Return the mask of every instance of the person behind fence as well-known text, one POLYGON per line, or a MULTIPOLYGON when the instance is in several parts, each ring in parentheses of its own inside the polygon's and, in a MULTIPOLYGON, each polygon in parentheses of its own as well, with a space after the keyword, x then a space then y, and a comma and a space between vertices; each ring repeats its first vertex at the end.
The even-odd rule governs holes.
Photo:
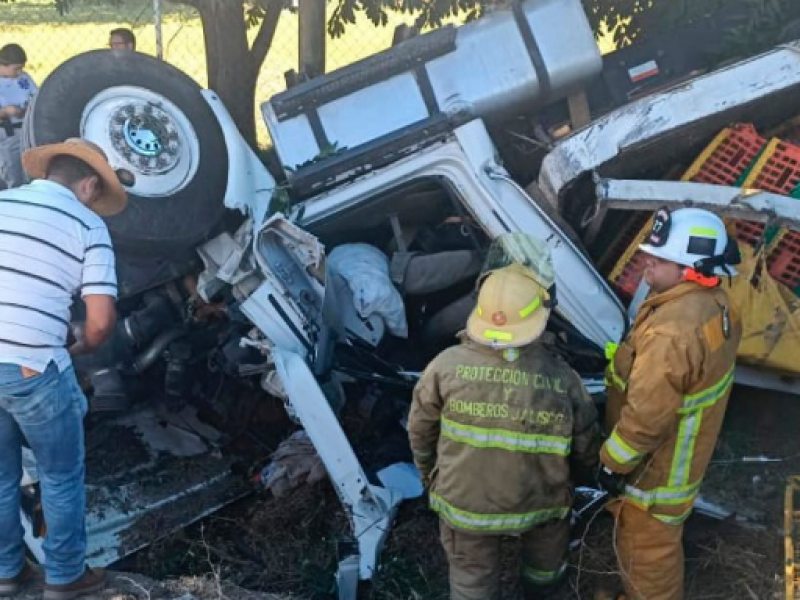
POLYGON ((136 51, 136 37, 132 30, 125 28, 118 28, 111 31, 109 35, 109 46, 111 49, 131 51, 136 51))
MULTIPOLYGON (((599 481, 617 499, 607 506, 615 517, 615 548, 627 600, 681 600, 684 596, 683 524, 689 518, 719 434, 734 380, 734 368, 741 335, 741 324, 721 281, 736 274, 732 266, 740 262, 737 243, 728 237, 723 220, 708 211, 691 208, 671 212, 662 208, 654 218, 652 230, 641 250, 647 255, 644 276, 652 291, 638 312, 628 337, 617 347, 609 346, 607 353, 611 361, 606 374, 608 398, 606 419, 611 435, 602 448, 599 481)), ((617 597, 612 589, 596 596, 602 598, 617 597)))
POLYGON ((37 91, 37 87, 30 75, 23 71, 28 58, 22 47, 17 44, 8 44, 0 49, 0 172, 1 188, 11 188, 20 186, 26 181, 21 162, 21 129, 25 113, 32 97, 37 91))
POLYGON ((21 447, 26 441, 37 461, 46 530, 44 541, 45 571, 44 600, 68 600, 104 588, 104 572, 86 568, 86 548, 83 421, 88 403, 77 381, 70 357, 97 348, 111 334, 116 320, 115 301, 117 291, 115 260, 108 230, 101 216, 118 214, 127 203, 127 195, 101 149, 90 142, 74 138, 60 144, 43 145, 25 153, 21 159, 33 182, 19 188, 0 192, 0 323, 0 495, 0 596, 13 596, 36 574, 26 558, 20 514, 21 447), (67 349, 68 330, 73 296, 80 293, 86 307, 86 320, 78 340, 67 349))
POLYGON ((496 239, 481 278, 477 304, 468 320, 461 344, 443 351, 428 365, 415 389, 407 427, 414 460, 430 493, 430 507, 440 515, 440 535, 449 563, 451 600, 496 600, 500 597, 501 541, 504 535, 521 538, 521 577, 527 598, 545 598, 553 594, 565 578, 574 479, 580 470, 587 479, 593 476, 600 444, 596 408, 575 371, 553 351, 545 328, 555 302, 552 264, 546 244, 524 235, 513 234, 496 239), (536 256, 532 261, 516 261, 522 256, 536 256), (506 254, 505 261, 491 258, 506 254))

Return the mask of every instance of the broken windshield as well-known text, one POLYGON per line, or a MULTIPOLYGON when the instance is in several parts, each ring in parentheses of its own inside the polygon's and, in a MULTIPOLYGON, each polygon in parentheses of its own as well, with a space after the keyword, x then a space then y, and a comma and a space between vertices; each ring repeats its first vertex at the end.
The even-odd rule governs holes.
POLYGON ((555 281, 553 265, 549 248, 545 242, 533 236, 523 233, 509 233, 497 237, 490 246, 481 275, 481 280, 492 272, 514 264, 521 265, 529 276, 537 282, 543 289, 550 289, 555 281))

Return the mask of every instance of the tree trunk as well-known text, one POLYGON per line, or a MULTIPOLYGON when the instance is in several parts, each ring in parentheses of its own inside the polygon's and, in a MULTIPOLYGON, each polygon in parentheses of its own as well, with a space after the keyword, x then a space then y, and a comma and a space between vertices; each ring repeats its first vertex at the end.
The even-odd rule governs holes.
POLYGON ((200 13, 205 41, 209 87, 218 94, 232 116, 242 135, 251 146, 256 147, 255 110, 255 89, 261 62, 255 65, 248 43, 247 30, 242 2, 235 0, 200 0, 196 5, 200 13))

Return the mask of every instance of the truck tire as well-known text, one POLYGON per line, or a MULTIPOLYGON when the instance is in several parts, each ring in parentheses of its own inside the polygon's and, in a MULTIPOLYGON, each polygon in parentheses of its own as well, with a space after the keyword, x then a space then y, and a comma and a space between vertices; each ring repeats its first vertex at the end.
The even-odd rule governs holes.
POLYGON ((115 245, 126 253, 150 255, 185 250, 208 238, 225 213, 224 200, 228 174, 228 158, 222 131, 214 114, 202 96, 198 84, 173 66, 143 54, 116 50, 97 50, 74 57, 57 68, 44 82, 27 115, 22 138, 25 148, 60 142, 69 137, 83 137, 101 145, 113 166, 134 173, 135 181, 128 187, 129 201, 125 211, 106 220, 115 245))

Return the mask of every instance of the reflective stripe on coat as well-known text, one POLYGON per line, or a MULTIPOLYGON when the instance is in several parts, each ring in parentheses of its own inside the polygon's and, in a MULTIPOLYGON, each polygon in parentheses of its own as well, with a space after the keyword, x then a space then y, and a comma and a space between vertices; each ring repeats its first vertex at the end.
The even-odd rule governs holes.
POLYGON ((462 344, 444 351, 428 366, 415 389, 408 425, 411 446, 416 464, 431 487, 431 507, 455 530, 483 534, 515 534, 567 515, 572 501, 572 466, 580 466, 587 471, 595 468, 599 447, 596 409, 576 373, 542 343, 535 343, 515 353, 505 353, 465 340, 462 344))
POLYGON ((625 496, 630 502, 666 523, 680 524, 689 516, 716 443, 732 388, 736 355, 741 336, 741 327, 726 292, 720 288, 706 288, 693 283, 683 283, 668 291, 651 297, 642 306, 629 336, 616 350, 609 366, 606 379, 609 393, 607 425, 611 432, 601 451, 601 461, 615 472, 629 474, 625 496))

